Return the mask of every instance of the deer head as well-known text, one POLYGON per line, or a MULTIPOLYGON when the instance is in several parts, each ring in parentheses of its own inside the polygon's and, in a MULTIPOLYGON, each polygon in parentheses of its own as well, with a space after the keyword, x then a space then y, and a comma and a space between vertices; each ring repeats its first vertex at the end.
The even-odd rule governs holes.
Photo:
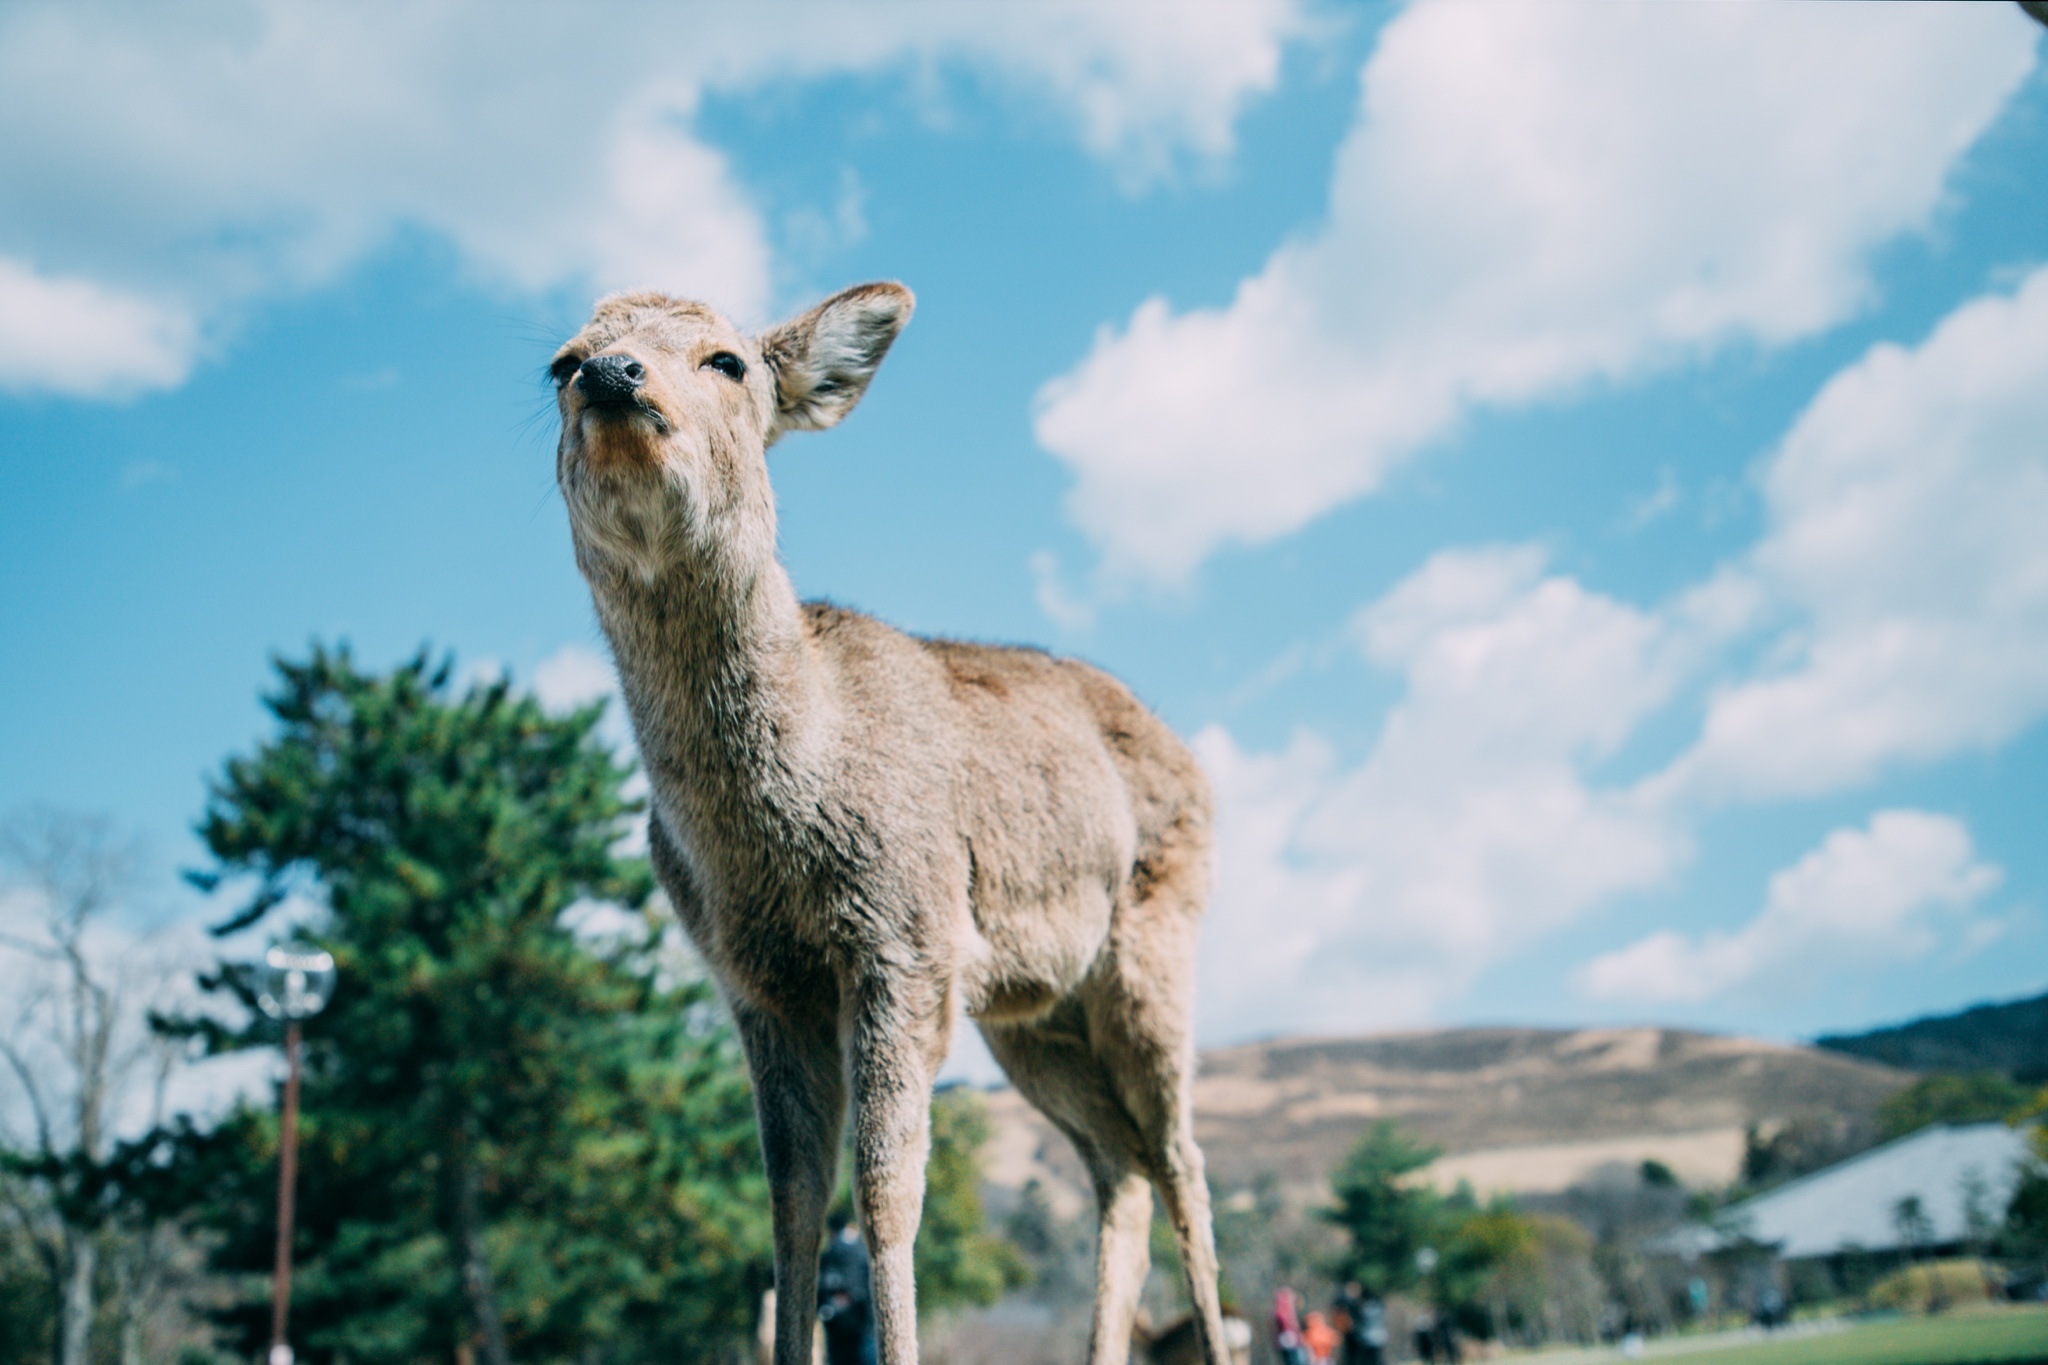
POLYGON ((704 304, 653 293, 617 294, 600 301, 587 325, 558 352, 551 365, 562 423, 556 472, 572 522, 579 564, 593 582, 625 574, 650 582, 685 556, 714 549, 773 555, 774 513, 764 453, 785 431, 829 428, 852 410, 915 305, 911 292, 896 283, 873 283, 845 290, 798 317, 750 338, 704 304))

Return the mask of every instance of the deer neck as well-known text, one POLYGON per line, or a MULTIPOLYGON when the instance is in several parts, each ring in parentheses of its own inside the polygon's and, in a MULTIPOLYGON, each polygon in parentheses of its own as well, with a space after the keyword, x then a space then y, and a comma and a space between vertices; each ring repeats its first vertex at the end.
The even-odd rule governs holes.
POLYGON ((652 577, 627 574, 592 577, 593 592, 602 625, 611 641, 644 764, 663 811, 685 826, 748 824, 794 805, 816 767, 815 756, 830 730, 831 703, 819 660, 788 576, 772 552, 748 558, 726 551, 687 556, 652 577))

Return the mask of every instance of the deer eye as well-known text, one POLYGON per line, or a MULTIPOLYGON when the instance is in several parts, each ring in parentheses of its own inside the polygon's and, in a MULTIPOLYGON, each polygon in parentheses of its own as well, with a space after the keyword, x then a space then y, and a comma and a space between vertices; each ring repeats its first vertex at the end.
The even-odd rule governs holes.
POLYGON ((557 389, 565 386, 581 366, 582 358, 573 354, 560 356, 550 364, 549 371, 550 376, 557 389))
POLYGON ((719 351, 706 358, 700 365, 700 369, 707 368, 713 369, 735 382, 743 381, 747 368, 744 361, 732 353, 725 351, 719 351))

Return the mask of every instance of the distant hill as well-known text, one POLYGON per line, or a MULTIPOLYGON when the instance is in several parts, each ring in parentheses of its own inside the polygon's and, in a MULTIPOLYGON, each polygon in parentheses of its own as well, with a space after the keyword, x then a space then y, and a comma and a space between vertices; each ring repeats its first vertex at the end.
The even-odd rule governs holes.
POLYGON ((1820 1048, 1917 1072, 1998 1072, 2023 1083, 2048 1083, 2048 992, 2039 996, 2002 1004, 1986 1004, 1952 1015, 1922 1018, 1908 1023, 1853 1035, 1826 1036, 1815 1040, 1820 1048))
MULTIPOLYGON (((1215 1050, 1202 1054, 1194 1099, 1198 1132, 1215 1186, 1231 1193, 1268 1174, 1305 1195, 1315 1191, 1371 1121, 1392 1118, 1448 1154, 1431 1173, 1441 1184, 1468 1178, 1479 1190, 1559 1190, 1606 1164, 1660 1159, 1691 1184, 1725 1184, 1740 1170, 1744 1127, 1811 1115, 1867 1121, 1880 1101, 1913 1079, 1890 1067, 1805 1047, 1659 1028, 1563 1030, 1494 1028, 1442 1030, 1347 1039, 1294 1039, 1215 1050)), ((988 1174, 993 1185, 1015 1189, 1035 1177, 1071 1211, 1087 1201, 1084 1175, 1069 1145, 1013 1091, 999 1090, 987 1097, 997 1127, 988 1174)))

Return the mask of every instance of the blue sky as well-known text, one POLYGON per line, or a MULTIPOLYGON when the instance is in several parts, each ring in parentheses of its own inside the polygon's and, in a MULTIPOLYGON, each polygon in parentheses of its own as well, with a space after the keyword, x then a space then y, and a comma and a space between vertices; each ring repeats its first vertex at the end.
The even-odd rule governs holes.
MULTIPOLYGON (((785 555, 798 586, 919 631, 1042 643, 1116 670, 1197 745, 1219 793, 1219 879, 1202 960, 1204 1041, 1459 1022, 1661 1021, 1797 1037, 2048 987, 2048 265, 2048 91, 2040 29, 2012 6, 1213 5, 806 6, 618 8, 601 32, 549 10, 453 3, 330 10, 277 0, 180 11, 16 4, 0 25, 0 811, 39 801, 111 813, 148 834, 165 869, 191 865, 206 775, 261 737, 268 655, 340 638, 380 666, 429 643, 569 701, 603 690, 607 668, 552 485, 547 356, 606 288, 662 286, 762 324, 859 279, 903 279, 920 308, 855 417, 774 451, 785 555)), ((165 882, 163 913, 206 913, 165 882)))

